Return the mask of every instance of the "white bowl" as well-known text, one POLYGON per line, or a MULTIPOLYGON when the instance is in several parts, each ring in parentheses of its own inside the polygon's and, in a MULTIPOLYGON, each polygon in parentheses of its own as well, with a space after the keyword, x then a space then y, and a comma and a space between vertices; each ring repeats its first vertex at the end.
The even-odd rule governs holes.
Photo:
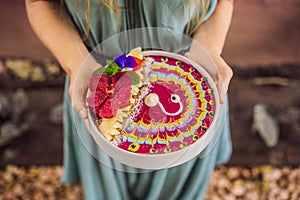
MULTIPOLYGON (((219 118, 224 116, 220 116, 220 108, 218 92, 214 92, 215 102, 216 109, 213 120, 211 124, 208 128, 204 135, 203 135, 194 143, 182 149, 172 152, 164 154, 147 154, 135 153, 128 151, 122 149, 116 146, 106 139, 104 137, 99 131, 93 121, 92 117, 89 114, 89 118, 91 127, 91 134, 94 139, 101 149, 114 159, 122 163, 132 167, 144 169, 160 169, 172 167, 179 165, 186 162, 190 160, 196 156, 203 151, 212 140, 216 134, 216 131, 219 130, 220 122, 219 118)), ((144 51, 143 54, 145 56, 164 56, 174 58, 182 61, 188 64, 193 65, 207 80, 213 90, 213 91, 217 91, 217 88, 213 80, 209 74, 200 66, 196 63, 189 59, 183 56, 176 54, 163 51, 144 51)))

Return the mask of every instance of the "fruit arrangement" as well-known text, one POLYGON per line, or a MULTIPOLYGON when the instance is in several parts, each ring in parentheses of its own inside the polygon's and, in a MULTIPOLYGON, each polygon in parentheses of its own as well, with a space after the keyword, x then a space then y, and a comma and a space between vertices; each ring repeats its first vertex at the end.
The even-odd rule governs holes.
POLYGON ((142 85, 141 77, 143 77, 141 65, 142 67, 144 60, 141 52, 141 48, 137 48, 132 50, 127 54, 116 57, 112 60, 108 60, 106 66, 99 68, 93 72, 93 75, 89 83, 89 91, 86 100, 88 106, 95 119, 95 122, 101 132, 108 140, 112 140, 114 135, 119 135, 122 127, 123 123, 129 115, 129 111, 134 103, 139 91, 139 89, 142 85))

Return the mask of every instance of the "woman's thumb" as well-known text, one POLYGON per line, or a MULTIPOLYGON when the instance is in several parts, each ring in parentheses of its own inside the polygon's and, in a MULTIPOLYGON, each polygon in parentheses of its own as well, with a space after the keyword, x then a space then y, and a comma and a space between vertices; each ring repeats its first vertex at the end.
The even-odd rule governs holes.
POLYGON ((226 94, 231 80, 233 75, 233 72, 229 65, 221 58, 223 57, 218 56, 218 57, 214 59, 215 63, 217 66, 219 71, 218 76, 217 82, 217 86, 220 98, 220 103, 223 104, 225 99, 226 94))
POLYGON ((77 90, 73 87, 71 87, 73 91, 69 93, 73 94, 72 95, 71 98, 71 102, 73 110, 78 113, 79 117, 82 119, 86 119, 87 117, 87 112, 86 107, 84 102, 83 91, 81 90, 77 90))

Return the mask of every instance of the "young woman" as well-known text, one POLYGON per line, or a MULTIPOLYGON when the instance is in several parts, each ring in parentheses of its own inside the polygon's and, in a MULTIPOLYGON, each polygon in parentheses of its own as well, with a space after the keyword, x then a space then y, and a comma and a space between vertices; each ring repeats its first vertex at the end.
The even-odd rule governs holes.
MULTIPOLYGON (((211 172, 215 167, 228 161, 231 153, 231 146, 228 113, 228 103, 226 99, 227 88, 232 77, 232 70, 221 57, 222 51, 230 24, 233 8, 233 0, 167 0, 163 1, 153 0, 82 0, 48 1, 26 0, 26 6, 29 20, 36 34, 57 59, 67 74, 66 82, 64 128, 65 135, 64 148, 64 174, 62 178, 63 182, 71 184, 80 180, 83 186, 86 199, 202 199, 207 188, 211 172), (143 27, 157 27, 175 30, 189 36, 202 45, 217 66, 217 70, 211 72, 212 77, 216 80, 221 101, 227 112, 225 125, 220 133, 220 138, 206 157, 195 158, 188 162, 173 168, 140 173, 131 173, 114 169, 103 164, 91 154, 93 148, 115 166, 123 165, 111 159, 95 145, 87 149, 76 132, 85 132, 85 137, 90 137, 86 128, 87 114, 83 101, 82 94, 89 79, 77 80, 77 76, 85 59, 90 55, 90 51, 103 41, 116 33, 143 27), (72 109, 77 112, 82 121, 73 122, 72 109), (74 84, 79 81, 77 85, 73 91, 74 84)), ((197 46, 192 43, 186 56, 194 61, 199 62, 197 46)), ((89 63, 90 69, 87 73, 101 65, 93 60, 89 63)))

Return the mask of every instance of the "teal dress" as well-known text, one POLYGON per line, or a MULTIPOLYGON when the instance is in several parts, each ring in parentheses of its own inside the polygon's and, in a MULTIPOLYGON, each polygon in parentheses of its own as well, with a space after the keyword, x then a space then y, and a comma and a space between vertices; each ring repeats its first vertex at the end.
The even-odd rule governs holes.
MULTIPOLYGON (((85 198, 89 200, 148 199, 202 199, 205 195, 208 185, 211 173, 215 167, 228 161, 232 152, 229 125, 228 102, 222 105, 222 109, 225 113, 224 124, 216 136, 213 140, 200 155, 185 163, 176 167, 166 169, 150 171, 144 171, 126 166, 112 159, 98 147, 87 131, 84 125, 77 115, 72 109, 70 99, 68 95, 69 79, 67 76, 65 85, 64 102, 64 171, 62 178, 62 182, 70 184, 80 181, 83 187, 85 198)), ((141 1, 131 0, 126 0, 118 1, 120 6, 127 8, 120 11, 120 25, 118 25, 117 14, 111 15, 111 11, 99 3, 99 0, 91 0, 90 16, 91 16, 89 36, 84 42, 93 55, 99 55, 110 56, 109 53, 116 55, 133 47, 129 45, 122 46, 122 41, 117 48, 109 46, 111 50, 107 53, 106 46, 101 44, 108 39, 115 35, 118 30, 124 31, 136 28, 151 27, 158 27, 163 28, 163 34, 158 34, 148 30, 141 29, 142 35, 153 34, 146 39, 142 36, 142 46, 155 43, 154 47, 178 53, 186 51, 189 42, 183 42, 184 39, 179 42, 174 42, 175 40, 166 39, 166 35, 170 38, 169 31, 184 34, 188 20, 188 0, 167 0, 163 1, 153 0, 145 0, 141 1), (143 43, 147 40, 147 44, 143 43)), ((86 32, 85 7, 84 1, 70 0, 65 1, 67 10, 79 32, 82 36, 86 32)), ((211 14, 216 6, 217 0, 212 0, 208 11, 205 17, 206 20, 211 14)), ((133 38, 139 44, 139 39, 133 38)))

